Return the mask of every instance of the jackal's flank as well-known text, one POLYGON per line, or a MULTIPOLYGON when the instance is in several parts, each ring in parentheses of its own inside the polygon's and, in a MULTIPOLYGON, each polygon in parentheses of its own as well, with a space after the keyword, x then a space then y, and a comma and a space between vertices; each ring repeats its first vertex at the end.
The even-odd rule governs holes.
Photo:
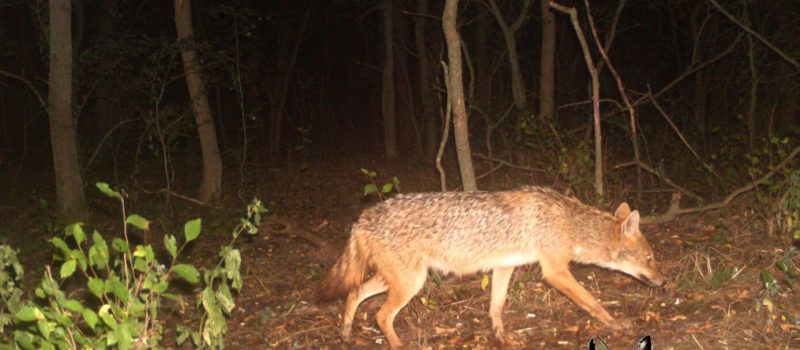
POLYGON ((352 228, 350 239, 343 253, 319 286, 320 298, 324 300, 347 295, 342 318, 342 333, 345 338, 349 337, 357 306, 367 298, 388 291, 388 297, 376 315, 378 325, 392 347, 397 348, 402 344, 392 326, 395 316, 423 286, 429 268, 460 275, 493 269, 490 306, 493 334, 501 342, 507 342, 501 315, 513 267, 536 262, 540 264, 544 280, 568 297, 593 316, 612 328, 629 327, 629 322, 615 320, 575 279, 568 269, 570 261, 599 266, 623 272, 651 286, 661 286, 665 280, 657 268, 649 244, 639 230, 640 215, 623 202, 612 215, 545 188, 525 187, 519 190, 502 192, 455 192, 410 194, 400 195, 365 210, 352 228))

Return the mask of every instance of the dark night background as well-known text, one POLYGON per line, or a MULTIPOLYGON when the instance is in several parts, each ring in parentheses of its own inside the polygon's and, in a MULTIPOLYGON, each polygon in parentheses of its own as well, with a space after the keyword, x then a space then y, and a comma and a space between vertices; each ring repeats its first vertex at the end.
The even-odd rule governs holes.
MULTIPOLYGON (((191 6, 194 42, 178 41, 172 1, 72 0, 72 110, 85 205, 77 217, 66 217, 60 209, 47 109, 50 54, 47 0, 0 0, 0 242, 21 248, 23 262, 37 278, 50 254, 46 239, 58 234, 62 224, 81 219, 112 231, 119 226, 116 206, 94 189, 99 180, 126 191, 131 210, 157 221, 153 236, 180 229, 186 219, 201 216, 223 232, 250 197, 262 198, 277 219, 273 233, 251 241, 247 283, 260 283, 259 292, 243 292, 245 312, 231 316, 232 348, 348 347, 335 336, 337 308, 313 307, 310 290, 333 258, 316 248, 327 243, 338 248, 359 211, 381 198, 363 195, 365 185, 401 180, 394 192, 441 191, 435 160, 443 130, 448 96, 441 64, 449 62, 442 24, 443 1, 430 0, 426 13, 417 13, 417 0, 396 0, 392 2, 396 155, 386 155, 384 115, 384 1, 233 1, 193 0, 191 6), (188 47, 196 50, 222 162, 221 193, 205 202, 197 193, 203 179, 203 157, 180 51, 188 47), (414 26, 422 21, 426 64, 420 64, 414 26), (268 321, 251 318, 267 305, 283 317, 268 321), (421 70, 430 73, 430 90, 420 88, 421 70), (284 270, 297 275, 290 281, 278 281, 284 270), (362 167, 377 172, 373 180, 360 171, 362 167), (422 107, 426 98, 433 103, 430 111, 422 107)), ((618 1, 593 1, 588 14, 583 1, 558 1, 576 9, 595 64, 604 61, 592 39, 587 14, 592 17, 603 45, 613 36, 608 55, 635 110, 642 175, 637 178, 629 115, 607 63, 600 70, 600 103, 605 194, 600 197, 593 186, 595 161, 590 76, 570 18, 555 10, 554 115, 541 116, 542 14, 539 1, 533 0, 514 37, 524 87, 525 107, 514 104, 508 48, 488 0, 459 1, 458 29, 463 42, 463 81, 472 156, 479 190, 503 190, 525 185, 545 185, 607 210, 623 201, 664 222, 649 239, 665 268, 675 276, 666 291, 656 292, 664 306, 653 311, 641 332, 660 328, 660 345, 716 347, 724 340, 733 348, 790 348, 798 345, 798 311, 796 290, 788 286, 776 295, 761 286, 760 271, 775 268, 774 261, 785 256, 794 270, 798 261, 791 244, 800 216, 800 175, 795 158, 800 130, 800 1, 627 0, 616 18, 618 1), (750 265, 752 274, 736 280, 713 273, 750 265), (779 310, 754 310, 767 295, 779 310), (717 310, 738 302, 739 317, 717 310), (691 306, 668 308, 679 299, 691 301, 691 306), (701 317, 708 307, 718 311, 712 320, 701 317), (722 289, 710 281, 716 277, 726 281, 722 289), (666 216, 672 202, 680 213, 666 216), (761 248, 744 251, 745 242, 761 248), (712 329, 709 337, 690 339, 712 329)), ((442 333, 418 344, 448 348, 463 343, 480 348, 488 344, 487 296, 474 278, 436 287, 441 305, 467 298, 476 311, 463 319, 465 330, 454 325, 458 309, 411 303, 414 321, 395 323, 407 340, 434 335, 432 320, 442 333), (458 284, 471 284, 472 295, 463 291, 458 284)), ((588 317, 559 295, 559 305, 552 306, 535 292, 548 287, 519 278, 527 288, 509 308, 526 308, 529 302, 551 311, 520 310, 508 319, 512 330, 558 322, 550 307, 569 309, 569 319, 579 323, 588 317)), ((590 337, 592 328, 519 334, 531 344, 557 346, 559 340, 590 337)), ((452 129, 441 159, 449 190, 462 190, 452 129)), ((501 15, 509 25, 519 17, 524 1, 496 1, 501 15)), ((197 259, 213 258, 216 238, 195 247, 197 259)), ((650 294, 650 290, 602 272, 598 276, 650 294)), ((369 347, 379 335, 362 330, 356 346, 369 347)), ((616 336, 614 347, 628 347, 634 336, 616 336)), ((360 320, 367 327, 378 304, 370 304, 368 321, 360 320)), ((645 308, 628 307, 630 315, 645 308)))

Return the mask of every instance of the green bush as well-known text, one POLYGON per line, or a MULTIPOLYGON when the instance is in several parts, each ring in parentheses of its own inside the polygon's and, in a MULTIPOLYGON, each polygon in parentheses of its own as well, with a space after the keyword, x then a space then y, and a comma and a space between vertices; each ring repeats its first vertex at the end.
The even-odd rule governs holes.
MULTIPOLYGON (((163 245, 168 256, 160 262, 152 245, 137 245, 133 248, 127 234, 129 226, 145 231, 149 231, 150 221, 136 214, 126 215, 124 197, 104 183, 98 183, 97 187, 106 195, 119 201, 125 221, 121 238, 113 238, 110 243, 96 230, 89 235, 81 222, 66 226, 64 238, 54 237, 49 241, 56 249, 55 257, 61 264, 55 277, 50 266, 46 266, 43 279, 35 290, 36 300, 22 302, 18 300, 6 303, 13 314, 13 332, 0 343, 0 349, 54 349, 161 348, 164 321, 159 317, 163 299, 181 303, 183 298, 170 287, 177 278, 194 285, 201 283, 201 274, 194 265, 180 262, 178 258, 189 243, 201 234, 201 219, 186 221, 182 242, 172 235, 165 235, 163 245), (79 283, 85 286, 67 294, 62 288, 68 279, 71 287, 79 283)), ((200 323, 193 327, 178 327, 178 345, 190 338, 197 347, 222 348, 226 327, 226 318, 234 306, 232 291, 241 290, 242 282, 239 272, 241 261, 240 252, 232 246, 241 233, 255 234, 264 209, 257 199, 248 206, 246 215, 233 230, 231 242, 220 249, 220 260, 214 268, 204 270, 202 275, 203 289, 199 294, 196 306, 201 313, 200 323)))
POLYGON ((19 302, 22 295, 22 290, 18 287, 21 282, 24 275, 24 271, 22 266, 18 260, 16 251, 7 245, 0 245, 0 302, 0 333, 4 335, 5 327, 13 322, 13 318, 12 313, 16 311, 15 306, 19 305, 19 302))

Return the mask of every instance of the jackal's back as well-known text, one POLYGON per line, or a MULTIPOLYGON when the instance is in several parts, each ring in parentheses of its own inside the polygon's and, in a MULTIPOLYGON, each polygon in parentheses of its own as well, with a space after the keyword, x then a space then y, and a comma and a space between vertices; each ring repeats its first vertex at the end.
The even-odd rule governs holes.
POLYGON ((519 190, 500 192, 445 192, 406 194, 397 196, 364 211, 353 229, 353 238, 369 244, 371 252, 393 260, 403 260, 438 268, 449 272, 468 273, 501 265, 514 266, 534 261, 541 250, 570 250, 576 241, 603 240, 612 230, 612 226, 618 223, 614 216, 548 189, 536 187, 525 187, 519 190))

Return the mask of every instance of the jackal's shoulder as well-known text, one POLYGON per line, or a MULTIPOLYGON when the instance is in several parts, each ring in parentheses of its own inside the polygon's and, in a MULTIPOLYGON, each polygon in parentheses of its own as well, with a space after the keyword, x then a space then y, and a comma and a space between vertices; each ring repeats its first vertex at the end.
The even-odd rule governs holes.
POLYGON ((591 205, 586 204, 575 198, 556 191, 550 188, 526 185, 519 188, 517 191, 525 193, 534 200, 549 204, 556 205, 563 207, 568 211, 574 214, 586 214, 595 216, 599 219, 612 220, 617 220, 611 213, 597 208, 591 205))

